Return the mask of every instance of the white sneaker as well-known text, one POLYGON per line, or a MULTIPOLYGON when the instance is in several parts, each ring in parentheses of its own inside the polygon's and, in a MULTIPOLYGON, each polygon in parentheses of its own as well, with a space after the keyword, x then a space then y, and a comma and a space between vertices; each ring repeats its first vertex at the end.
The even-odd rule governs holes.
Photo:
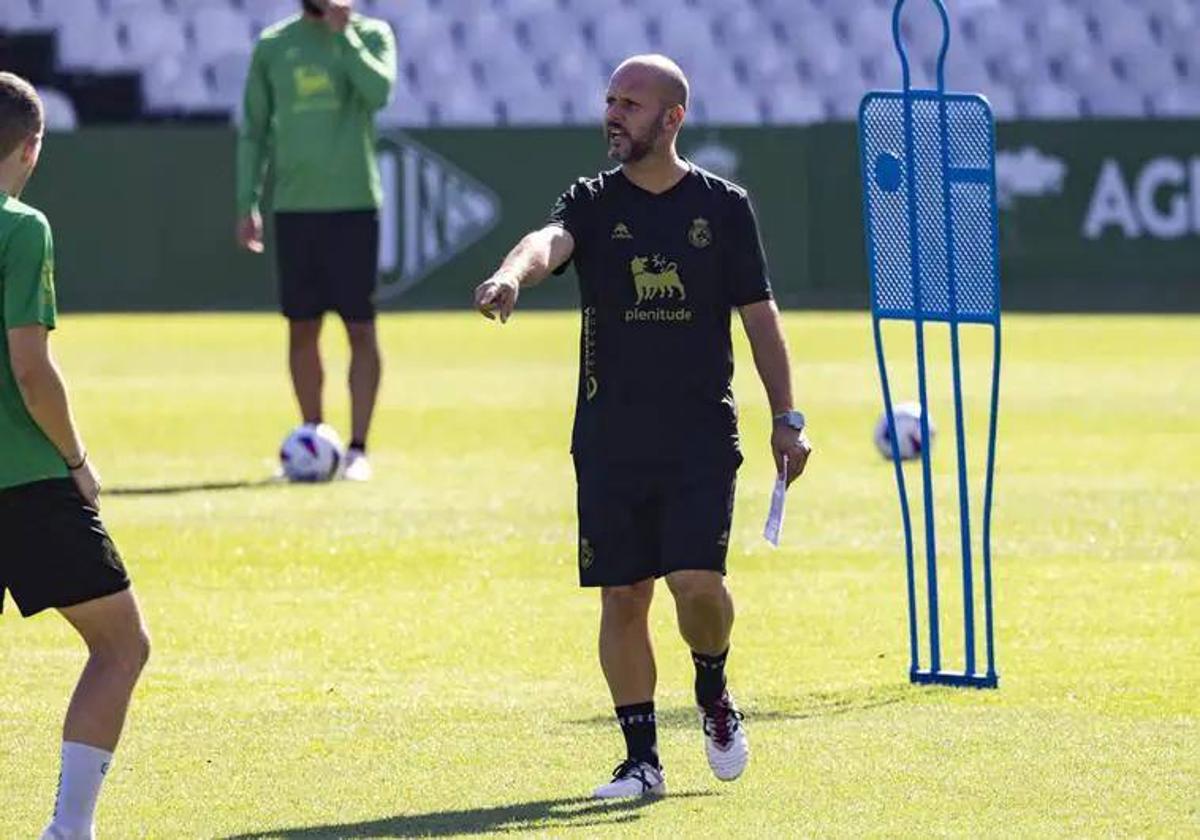
POLYGON ((744 771, 748 762, 750 750, 743 723, 744 715, 737 707, 730 693, 726 691, 720 700, 711 706, 699 710, 700 718, 705 737, 705 743, 708 762, 715 776, 722 781, 736 780, 744 771))
POLYGON ((660 797, 666 795, 665 775, 662 769, 646 762, 627 759, 614 769, 612 781, 595 789, 593 797, 599 799, 634 798, 639 797, 660 797))
POLYGON ((372 480, 373 470, 365 453, 355 449, 348 449, 345 457, 345 461, 341 475, 344 480, 363 482, 372 480))

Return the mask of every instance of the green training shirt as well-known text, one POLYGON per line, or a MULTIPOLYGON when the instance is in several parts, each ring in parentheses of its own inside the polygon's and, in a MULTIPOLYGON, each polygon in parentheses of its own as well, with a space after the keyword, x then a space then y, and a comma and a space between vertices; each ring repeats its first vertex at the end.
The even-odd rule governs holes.
POLYGON ((69 474, 62 457, 30 415, 13 374, 8 345, 8 329, 39 324, 53 330, 56 322, 53 245, 50 225, 42 213, 0 192, 0 328, 0 478, 0 489, 47 479, 66 478, 69 474))
POLYGON ((386 104, 396 77, 396 51, 393 33, 385 21, 354 15, 342 34, 334 34, 321 21, 297 15, 264 30, 255 48, 246 83, 242 126, 239 135, 237 162, 237 200, 239 216, 258 206, 267 163, 271 164, 274 191, 273 206, 276 211, 328 211, 378 208, 382 198, 375 148, 374 114, 386 104))

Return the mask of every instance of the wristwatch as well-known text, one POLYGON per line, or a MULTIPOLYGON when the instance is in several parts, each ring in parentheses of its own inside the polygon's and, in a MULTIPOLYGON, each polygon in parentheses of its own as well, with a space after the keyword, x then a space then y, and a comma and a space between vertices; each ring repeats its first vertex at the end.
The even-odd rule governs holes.
POLYGON ((805 416, 802 412, 794 410, 789 410, 773 416, 773 421, 776 425, 782 423, 790 428, 797 431, 804 431, 806 424, 806 420, 805 416))

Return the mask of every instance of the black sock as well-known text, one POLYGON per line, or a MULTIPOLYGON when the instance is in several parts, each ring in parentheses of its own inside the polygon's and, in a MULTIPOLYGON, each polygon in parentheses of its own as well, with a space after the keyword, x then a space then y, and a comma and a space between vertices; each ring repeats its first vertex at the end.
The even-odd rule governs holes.
POLYGON ((628 758, 646 762, 656 767, 660 767, 657 746, 655 707, 653 702, 616 707, 615 711, 626 742, 628 758))
POLYGON ((352 440, 349 445, 349 449, 355 450, 362 454, 366 455, 366 445, 365 441, 359 440, 352 440))
POLYGON ((695 694, 698 705, 706 707, 718 701, 724 693, 726 687, 725 664, 729 651, 728 647, 723 653, 713 656, 692 652, 692 656, 696 671, 695 684, 695 694))

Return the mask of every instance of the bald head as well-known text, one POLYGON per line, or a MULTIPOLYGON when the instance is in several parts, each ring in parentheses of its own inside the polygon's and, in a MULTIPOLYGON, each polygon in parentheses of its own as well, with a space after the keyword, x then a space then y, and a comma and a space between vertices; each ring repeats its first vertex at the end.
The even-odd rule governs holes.
POLYGON ((624 164, 635 164, 649 156, 658 155, 669 161, 674 155, 674 144, 684 122, 689 92, 686 77, 676 63, 662 55, 638 55, 625 60, 612 75, 606 97, 605 129, 609 144, 609 157, 624 164))
POLYGON ((614 87, 649 88, 654 90, 662 105, 666 107, 682 106, 686 111, 689 97, 689 83, 681 68, 672 60, 664 55, 654 54, 632 56, 621 63, 613 74, 612 83, 614 87))

